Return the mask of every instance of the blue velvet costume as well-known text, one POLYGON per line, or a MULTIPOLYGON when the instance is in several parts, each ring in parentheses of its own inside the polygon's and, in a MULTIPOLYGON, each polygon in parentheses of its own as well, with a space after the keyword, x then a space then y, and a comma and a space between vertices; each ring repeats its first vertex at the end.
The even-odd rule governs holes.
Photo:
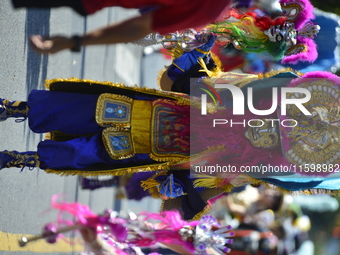
MULTIPOLYGON (((114 128, 116 131, 129 133, 131 131, 125 130, 118 121, 118 127, 101 125, 97 124, 96 115, 96 111, 98 111, 98 98, 107 94, 125 98, 132 101, 130 111, 125 115, 132 114, 133 110, 132 106, 138 108, 135 103, 144 102, 146 106, 157 100, 175 102, 183 99, 183 95, 166 92, 160 92, 146 88, 141 89, 128 87, 120 84, 102 83, 90 81, 82 81, 75 79, 53 81, 48 85, 51 91, 41 91, 35 90, 30 93, 27 104, 29 108, 28 114, 29 124, 32 131, 38 133, 52 132, 52 140, 47 140, 43 141, 38 144, 38 152, 41 169, 65 170, 98 171, 94 174, 115 174, 106 170, 126 168, 134 168, 134 172, 138 172, 140 167, 144 166, 148 168, 148 171, 155 170, 169 169, 168 165, 162 163, 168 161, 161 156, 167 157, 167 155, 158 155, 157 161, 150 158, 150 152, 138 150, 137 145, 128 147, 132 152, 131 155, 124 155, 120 158, 116 158, 109 153, 103 142, 103 131, 114 128)), ((81 174, 80 172, 60 171, 65 174, 81 174)), ((121 139, 125 138, 121 136, 115 137, 109 136, 109 139, 121 139)), ((119 153, 127 149, 119 144, 119 153)), ((162 122, 154 128, 162 129, 162 122)), ((131 134, 131 145, 136 139, 131 134)), ((137 115, 143 114, 136 110, 137 115)), ((149 133, 151 128, 146 129, 149 133)), ((122 172, 119 174, 124 174, 127 172, 122 172)), ((143 130, 139 133, 143 134, 143 130)), ((111 144, 115 144, 114 140, 111 144)))
POLYGON ((114 165, 118 166, 151 164, 155 162, 146 154, 138 154, 129 159, 117 160, 112 159, 106 151, 101 136, 101 132, 104 128, 97 124, 94 117, 95 115, 96 103, 99 95, 79 94, 65 92, 43 91, 35 90, 30 93, 28 100, 29 112, 29 125, 32 131, 38 133, 44 133, 57 130, 64 133, 72 135, 80 135, 95 134, 91 137, 85 136, 62 142, 58 141, 46 140, 39 143, 38 148, 39 159, 41 163, 40 168, 45 169, 49 168, 58 169, 87 169, 102 164, 110 166, 114 165))

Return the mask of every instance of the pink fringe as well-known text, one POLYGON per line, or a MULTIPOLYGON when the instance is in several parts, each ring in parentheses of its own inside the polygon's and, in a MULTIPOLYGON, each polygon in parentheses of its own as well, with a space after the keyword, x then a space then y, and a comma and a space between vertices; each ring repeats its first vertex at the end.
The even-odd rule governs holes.
MULTIPOLYGON (((140 236, 139 237, 129 241, 129 243, 139 246, 150 246, 158 242, 182 245, 190 252, 194 252, 195 250, 193 244, 182 240, 178 230, 184 226, 190 226, 194 227, 198 225, 198 221, 187 222, 182 220, 178 211, 166 211, 158 214, 145 212, 139 215, 144 216, 144 221, 151 219, 160 221, 160 222, 153 234, 153 238, 149 238, 140 236)), ((97 226, 104 224, 110 226, 110 221, 106 218, 95 214, 90 210, 88 206, 77 203, 57 202, 55 201, 61 196, 57 194, 52 197, 51 201, 52 207, 58 210, 58 221, 59 225, 67 224, 68 225, 75 225, 79 224, 97 229, 97 226), (78 219, 75 222, 63 220, 62 216, 62 212, 67 212, 73 215, 78 219)), ((124 219, 120 223, 111 224, 116 226, 116 232, 111 233, 118 239, 116 240, 120 242, 124 233, 121 233, 120 229, 125 229, 124 225, 124 219), (118 224, 120 228, 117 228, 118 224)), ((118 251, 118 255, 125 255, 126 253, 122 251, 118 251)))
POLYGON ((85 226, 88 226, 93 227, 90 223, 89 219, 96 217, 98 216, 92 212, 89 208, 88 206, 76 203, 58 202, 55 201, 61 196, 58 194, 52 196, 51 203, 52 207, 58 210, 59 210, 58 215, 58 224, 74 225, 79 223, 85 226), (69 221, 62 219, 62 214, 63 212, 67 212, 71 214, 72 215, 76 216, 78 222, 69 221))
POLYGON ((295 87, 299 85, 301 83, 305 81, 306 81, 307 78, 322 79, 326 79, 331 81, 335 84, 334 85, 340 86, 340 77, 330 72, 322 71, 312 71, 314 72, 309 72, 300 77, 297 78, 290 82, 291 83, 286 86, 291 87, 295 87))
POLYGON ((184 226, 190 226, 195 227, 200 223, 197 221, 187 222, 182 220, 179 212, 175 211, 166 211, 158 214, 156 213, 150 213, 146 212, 139 214, 145 216, 145 221, 150 219, 160 221, 160 223, 157 227, 157 231, 154 232, 154 239, 141 238, 133 240, 132 243, 138 246, 149 246, 154 244, 158 242, 163 243, 168 243, 172 244, 181 245, 190 252, 193 253, 195 250, 194 245, 188 242, 183 241, 178 231, 180 229, 184 226))
POLYGON ((122 242, 126 240, 127 236, 127 231, 125 227, 119 222, 112 222, 106 217, 99 215, 97 215, 90 210, 88 206, 77 203, 57 202, 56 201, 60 195, 53 195, 51 203, 53 208, 59 210, 57 222, 59 226, 66 225, 72 226, 73 225, 81 225, 95 229, 99 234, 97 227, 105 224, 110 227, 111 232, 115 237, 118 242, 122 242), (66 212, 76 217, 76 222, 64 220, 62 217, 63 212, 66 212))

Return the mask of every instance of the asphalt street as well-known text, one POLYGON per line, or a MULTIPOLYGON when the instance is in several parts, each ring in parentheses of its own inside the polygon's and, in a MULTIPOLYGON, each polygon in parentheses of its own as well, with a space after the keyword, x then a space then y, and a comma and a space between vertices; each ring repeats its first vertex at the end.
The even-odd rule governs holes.
MULTIPOLYGON (((2 0, 0 4, 0 74, 1 92, 0 97, 17 100, 26 100, 28 94, 34 89, 43 89, 44 79, 75 77, 97 80, 104 80, 122 82, 128 85, 140 84, 155 87, 157 70, 161 69, 164 60, 155 54, 143 58, 143 48, 128 44, 121 44, 113 46, 94 46, 83 49, 81 53, 72 53, 68 51, 48 56, 38 55, 31 50, 27 43, 28 36, 32 34, 67 34, 80 34, 115 21, 120 20, 136 14, 136 11, 126 10, 119 8, 106 9, 88 18, 84 18, 65 8, 54 10, 13 10, 9 0, 2 0)), ((23 169, 13 168, 0 170, 0 254, 33 254, 37 253, 54 254, 78 254, 58 247, 57 243, 52 250, 45 250, 47 245, 21 250, 13 240, 19 234, 37 234, 45 223, 56 219, 56 212, 45 211, 50 207, 50 200, 53 194, 64 194, 63 200, 70 202, 75 201, 90 205, 93 211, 98 213, 107 208, 114 208, 117 204, 115 189, 111 188, 105 188, 90 192, 79 188, 77 177, 62 177, 47 173, 38 169, 23 169)), ((16 124, 12 118, 0 124, 0 150, 35 151, 39 141, 44 138, 43 135, 35 134, 28 129, 27 121, 16 124)), ((134 203, 123 200, 120 206, 122 210, 130 210, 139 212, 147 209, 157 210, 159 203, 148 199, 142 203, 134 203)))

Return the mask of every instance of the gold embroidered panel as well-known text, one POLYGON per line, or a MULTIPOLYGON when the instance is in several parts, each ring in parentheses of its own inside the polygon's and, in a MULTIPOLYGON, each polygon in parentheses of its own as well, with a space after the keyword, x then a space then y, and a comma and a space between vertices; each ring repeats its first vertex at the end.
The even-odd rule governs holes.
POLYGON ((118 132, 111 128, 107 128, 102 132, 103 142, 106 149, 112 159, 119 160, 133 157, 134 155, 134 150, 131 138, 130 132, 118 132))
POLYGON ((126 127, 126 128, 130 127, 131 115, 131 111, 133 99, 122 95, 111 94, 109 93, 105 93, 100 95, 97 102, 96 111, 96 122, 101 126, 107 127, 111 126, 118 127, 126 127))
POLYGON ((183 159, 189 157, 190 153, 190 138, 190 134, 184 134, 183 131, 187 128, 187 124, 183 123, 182 119, 189 119, 189 111, 186 113, 179 113, 170 107, 169 104, 176 104, 175 102, 168 100, 159 100, 154 103, 151 130, 151 156, 153 160, 160 161, 174 161, 183 159), (162 105, 165 101, 168 105, 162 105))

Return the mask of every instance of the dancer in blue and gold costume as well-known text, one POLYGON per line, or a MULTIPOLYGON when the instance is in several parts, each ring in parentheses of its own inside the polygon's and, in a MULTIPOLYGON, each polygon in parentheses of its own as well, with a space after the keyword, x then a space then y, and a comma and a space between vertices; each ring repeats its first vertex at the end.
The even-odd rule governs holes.
MULTIPOLYGON (((46 85, 51 91, 34 90, 30 94, 27 102, 1 100, 1 120, 12 117, 28 119, 31 130, 37 133, 50 133, 50 138, 40 142, 36 152, 4 151, 0 153, 1 168, 14 167, 38 167, 49 173, 65 175, 121 175, 134 172, 172 170, 163 177, 155 177, 143 186, 147 188, 155 188, 164 199, 180 197, 184 201, 183 194, 195 190, 197 197, 201 197, 200 210, 195 209, 197 200, 188 198, 193 204, 188 218, 193 217, 206 207, 208 200, 224 191, 229 192, 232 187, 251 183, 256 185, 267 182, 292 191, 300 190, 319 189, 340 190, 340 183, 336 166, 333 172, 293 173, 262 176, 249 173, 222 174, 213 179, 208 176, 196 176, 190 187, 186 183, 188 174, 183 171, 200 164, 258 165, 271 163, 314 164, 339 165, 339 108, 340 82, 337 76, 320 72, 303 76, 309 78, 320 78, 306 85, 312 94, 312 100, 306 106, 313 114, 312 118, 303 119, 293 131, 281 127, 281 130, 257 129, 252 130, 241 126, 230 130, 220 126, 214 129, 209 125, 195 127, 189 117, 197 102, 191 101, 188 95, 143 88, 129 87, 119 84, 72 79, 62 79, 47 81, 46 85), (202 140, 198 146, 190 142, 190 129, 202 140), (275 137, 268 143, 270 137, 275 137), (284 148, 282 152, 280 145, 284 148)), ((267 97, 268 87, 302 86, 304 79, 291 83, 300 74, 292 72, 285 71, 259 75, 224 73, 218 78, 243 89, 254 87, 254 97, 263 99, 267 97)), ((230 102, 226 93, 216 113, 231 114, 230 102)), ((215 80, 208 78, 199 80, 207 86, 215 80)), ((176 204, 180 204, 180 200, 172 199, 166 204, 176 204)), ((203 118, 197 108, 197 118, 203 118)), ((299 115, 291 115, 295 119, 300 119, 299 115)), ((288 114, 296 114, 293 110, 288 114)))

